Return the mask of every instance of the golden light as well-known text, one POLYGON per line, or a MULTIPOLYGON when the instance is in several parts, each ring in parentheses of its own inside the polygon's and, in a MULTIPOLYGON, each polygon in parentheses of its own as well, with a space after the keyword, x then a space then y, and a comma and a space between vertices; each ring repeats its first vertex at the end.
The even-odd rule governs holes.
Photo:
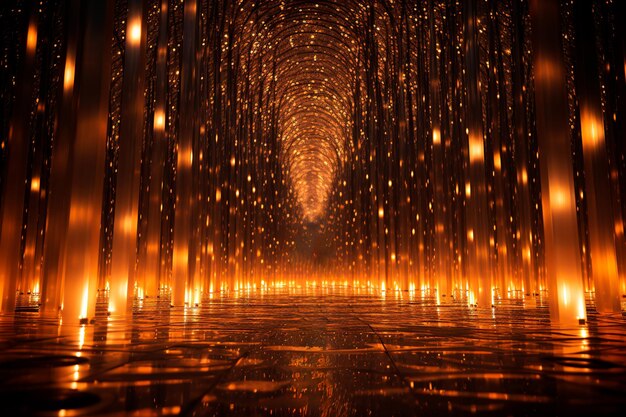
MULTIPOLYGON (((361 414, 522 413, 536 411, 564 415, 595 411, 619 414, 620 392, 626 360, 616 353, 626 345, 621 308, 626 290, 626 262, 623 214, 626 167, 623 162, 623 70, 619 1, 468 1, 328 0, 321 2, 273 0, 161 0, 132 2, 86 1, 68 14, 65 2, 21 2, 0 12, 0 20, 9 23, 3 40, 15 39, 0 52, 5 111, 0 140, 2 166, 0 225, 0 297, 4 340, 36 340, 4 346, 9 361, 20 355, 38 365, 47 356, 72 365, 31 375, 16 367, 19 382, 45 382, 45 392, 63 390, 87 400, 84 408, 52 410, 55 414, 233 414, 246 415, 361 414), (594 369, 605 359, 611 370, 594 369)), ((3 405, 30 416, 29 402, 9 395, 3 405)))
MULTIPOLYGON (((83 319, 88 317, 89 295, 89 286, 90 285, 86 284, 83 289, 82 296, 80 311, 79 319, 83 319)), ((84 281, 89 281, 88 279, 84 281)))
MULTIPOLYGON (((626 177, 619 155, 604 155, 618 148, 623 115, 612 91, 620 80, 622 61, 603 32, 582 32, 576 10, 588 3, 560 3, 568 31, 559 35, 556 50, 536 41, 533 7, 553 2, 535 0, 513 10, 490 2, 430 2, 421 5, 382 0, 309 2, 219 0, 219 4, 161 0, 149 5, 134 1, 121 8, 106 2, 86 2, 79 13, 57 13, 45 2, 19 11, 21 26, 14 36, 27 50, 5 50, 9 116, 0 146, 6 159, 0 243, 10 262, 0 258, 0 296, 19 303, 41 281, 43 302, 26 306, 54 314, 61 304, 72 318, 93 316, 96 297, 119 316, 149 307, 156 298, 179 308, 217 298, 243 291, 310 288, 380 291, 421 291, 423 300, 442 306, 453 297, 478 307, 522 297, 527 306, 547 295, 549 308, 568 318, 581 317, 580 297, 587 291, 598 309, 605 281, 614 285, 623 269, 624 232, 619 192, 626 177), (594 39, 599 56, 580 61, 583 35, 594 39), (618 249, 617 269, 609 265, 614 256, 592 240, 618 249), (570 147, 573 139, 582 139, 582 151, 570 147), (583 77, 590 68, 600 71, 599 77, 583 77)), ((616 6, 609 2, 593 15, 598 23, 616 6)))
POLYGON ((182 149, 179 149, 178 155, 179 169, 192 167, 193 163, 193 153, 192 149, 186 148, 182 149))
POLYGON ((615 225, 614 229, 616 236, 623 236, 624 234, 624 230, 623 221, 619 218, 618 217, 615 221, 615 225))
POLYGON ((501 171, 502 167, 501 155, 499 151, 498 153, 497 150, 494 154, 494 167, 496 171, 501 171))
POLYGON ((159 131, 163 131, 165 127, 165 114, 163 110, 159 109, 155 111, 154 116, 154 129, 159 131))
POLYGON ((37 177, 33 177, 31 180, 31 192, 37 193, 40 189, 40 179, 37 177))
POLYGON ((469 157, 470 163, 481 163, 484 159, 484 145, 482 137, 478 136, 475 134, 470 133, 469 138, 469 157))
POLYGON ((604 145, 604 130, 602 120, 595 113, 588 109, 582 107, 580 116, 581 118, 581 131, 583 143, 583 148, 588 152, 594 152, 594 150, 597 146, 604 145))
POLYGON ((130 45, 134 46, 138 46, 141 40, 142 32, 142 26, 140 18, 134 18, 129 20, 127 32, 128 34, 128 41, 130 45))
POLYGON ((34 53, 37 43, 37 25, 35 22, 31 21, 28 28, 26 44, 26 48, 29 53, 34 53))
POLYGON ((66 92, 72 89, 74 85, 75 67, 75 61, 73 56, 69 55, 66 58, 64 74, 64 80, 63 87, 66 92))
POLYGON ((545 55, 541 55, 541 56, 537 58, 536 73, 536 77, 540 82, 545 83, 550 83, 559 76, 559 66, 552 58, 545 55))
POLYGON ((550 190, 550 205, 553 210, 561 211, 566 210, 570 207, 571 201, 570 197, 568 196, 567 189, 561 185, 557 185, 550 190))
POLYGON ((438 128, 434 128, 433 131, 432 136, 433 134, 433 143, 434 145, 438 145, 441 144, 440 130, 438 128))
POLYGON ((122 230, 123 230, 125 234, 130 234, 134 233, 135 229, 135 224, 136 222, 132 216, 125 216, 122 221, 123 222, 123 226, 122 230))

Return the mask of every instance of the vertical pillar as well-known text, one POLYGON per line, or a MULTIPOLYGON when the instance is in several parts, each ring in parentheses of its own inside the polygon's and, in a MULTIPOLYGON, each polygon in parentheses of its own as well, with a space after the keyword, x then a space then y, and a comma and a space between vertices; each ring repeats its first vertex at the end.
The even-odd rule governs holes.
POLYGON ((527 92, 524 61, 524 42, 523 9, 520 4, 522 0, 514 0, 511 16, 513 20, 512 29, 513 33, 512 46, 512 81, 514 137, 516 178, 515 194, 518 207, 518 239, 521 262, 519 266, 525 296, 532 296, 538 292, 537 283, 537 277, 533 275, 533 263, 532 220, 531 193, 529 183, 529 130, 526 119, 527 105, 527 92))
MULTIPOLYGON (((35 289, 39 287, 40 269, 40 261, 41 255, 40 251, 41 239, 42 239, 40 225, 42 214, 42 208, 45 204, 45 189, 42 191, 42 182, 44 151, 43 147, 46 146, 46 139, 42 131, 42 126, 45 122, 42 119, 47 116, 46 111, 38 109, 45 105, 42 103, 38 104, 36 127, 36 143, 33 144, 32 155, 32 161, 29 184, 27 189, 28 195, 27 220, 25 225, 26 231, 24 246, 23 265, 21 276, 18 283, 16 293, 25 294, 35 293, 35 289)), ((41 101, 45 100, 45 90, 41 89, 39 96, 41 101)))
POLYGON ((111 261, 111 275, 109 279, 109 310, 123 315, 132 308, 132 303, 137 255, 137 236, 139 191, 141 167, 141 152, 143 132, 145 51, 146 35, 143 0, 129 0, 128 5, 127 23, 124 56, 124 67, 121 104, 121 118, 118 153, 118 164, 115 193, 115 217, 111 261))
POLYGON ((534 53, 536 120, 540 159, 540 169, 547 283, 550 301, 551 318, 564 324, 571 324, 586 319, 584 295, 579 248, 579 240, 576 213, 574 180, 568 121, 567 95, 563 65, 559 28, 560 17, 558 0, 532 0, 530 4, 534 53))
POLYGON ((80 37, 80 23, 79 2, 75 0, 68 4, 63 90, 60 98, 58 121, 52 155, 49 192, 44 245, 44 255, 42 281, 41 311, 45 314, 59 314, 62 307, 63 273, 63 264, 70 211, 70 189, 74 148, 74 142, 78 109, 78 94, 75 94, 75 75, 78 44, 80 37))
POLYGON ((592 275, 595 289, 596 308, 601 312, 621 310, 619 292, 619 280, 615 247, 615 227, 611 197, 612 193, 608 169, 608 161, 604 130, 604 122, 600 91, 598 65, 596 54, 594 23, 592 6, 593 2, 589 0, 578 0, 574 6, 576 26, 576 86, 579 105, 583 153, 589 236, 592 275))
POLYGON ((50 207, 47 229, 47 239, 44 257, 44 292, 42 300, 43 312, 55 312, 60 307, 64 321, 72 322, 94 316, 97 288, 99 244, 106 140, 111 60, 110 54, 112 29, 112 2, 84 3, 84 13, 76 13, 78 7, 71 10, 76 20, 80 19, 82 26, 77 39, 75 33, 68 43, 78 46, 68 48, 66 57, 62 111, 71 111, 75 113, 75 124, 71 123, 74 115, 61 114, 68 127, 60 127, 59 138, 52 161, 50 207))
POLYGON ((469 258, 468 266, 470 301, 473 297, 480 307, 492 307, 492 272, 490 266, 489 223, 488 219, 489 209, 488 205, 485 172, 485 154, 482 108, 480 93, 480 87, 479 58, 477 4, 477 0, 467 0, 465 4, 465 46, 467 102, 467 115, 468 155, 469 162, 468 169, 468 176, 469 182, 466 183, 467 233, 468 252, 469 258))
POLYGON ((493 270, 494 278, 494 286, 498 286, 500 298, 514 297, 521 286, 512 271, 514 263, 511 255, 513 251, 511 219, 511 201, 509 173, 510 169, 510 149, 509 144, 511 140, 507 110, 508 105, 506 77, 504 59, 506 55, 503 50, 501 32, 507 29, 502 24, 496 1, 490 1, 489 6, 488 31, 488 87, 486 124, 492 146, 491 153, 493 167, 492 178, 492 184, 494 188, 493 201, 495 208, 495 224, 496 262, 493 270))
POLYGON ((150 169, 147 216, 146 241, 145 253, 140 254, 138 268, 140 276, 138 277, 143 283, 145 297, 156 297, 160 286, 161 268, 161 218, 163 206, 162 199, 167 149, 166 125, 167 121, 167 92, 168 88, 167 67, 168 27, 168 0, 161 0, 160 12, 159 33, 156 57, 156 71, 155 102, 152 126, 153 131, 150 158, 150 169))
POLYGON ((186 283, 193 276, 190 266, 190 243, 192 235, 192 218, 194 198, 192 191, 193 172, 192 167, 196 156, 193 155, 193 145, 195 133, 195 110, 196 50, 197 7, 195 0, 186 0, 184 6, 183 45, 181 83, 180 133, 178 145, 176 181, 176 203, 174 229, 173 271, 172 286, 172 304, 176 306, 183 306, 185 302, 186 283))
POLYGON ((19 270, 22 227, 24 206, 24 197, 26 190, 28 148, 30 143, 29 134, 29 124, 33 103, 33 81, 35 61, 35 56, 38 40, 38 16, 34 7, 25 14, 29 16, 26 40, 22 66, 18 76, 15 107, 10 124, 7 144, 8 152, 5 181, 3 185, 3 204, 0 214, 0 293, 1 311, 6 312, 13 312, 15 308, 16 294, 16 286, 19 270))
POLYGON ((444 152, 445 140, 442 136, 441 110, 441 76, 439 71, 440 59, 438 50, 442 50, 435 29, 434 5, 431 1, 429 8, 430 12, 429 19, 430 39, 429 58, 430 102, 432 141, 432 171, 431 176, 434 190, 433 194, 434 204, 434 225, 435 255, 434 276, 438 297, 450 297, 452 293, 452 283, 450 267, 449 247, 447 238, 446 205, 446 197, 444 189, 445 175, 444 152))
MULTIPOLYGON (((31 113, 29 137, 32 141, 30 145, 28 175, 29 181, 27 185, 24 210, 23 261, 21 274, 18 273, 18 281, 16 294, 19 294, 18 302, 23 306, 37 301, 31 297, 36 293, 40 293, 41 256, 47 196, 48 192, 47 185, 49 160, 47 156, 53 137, 50 133, 50 129, 55 123, 53 116, 57 114, 57 107, 53 105, 59 97, 59 84, 55 81, 63 69, 54 64, 63 62, 58 53, 62 48, 56 46, 64 42, 57 42, 59 36, 65 35, 66 31, 55 31, 56 34, 47 32, 48 36, 42 36, 37 48, 38 52, 36 58, 39 76, 39 80, 32 80, 38 88, 36 94, 37 103, 36 110, 31 113)), ((56 23, 55 19, 64 8, 58 11, 52 10, 45 11, 39 24, 43 30, 49 30, 56 23)), ((65 27, 69 26, 66 22, 65 27)))
POLYGON ((84 319, 95 315, 98 277, 98 261, 105 160, 111 60, 111 48, 113 1, 80 3, 86 7, 84 31, 81 35, 81 43, 78 84, 78 112, 74 141, 69 219, 65 251, 63 276, 64 282, 62 293, 62 316, 64 320, 84 319))

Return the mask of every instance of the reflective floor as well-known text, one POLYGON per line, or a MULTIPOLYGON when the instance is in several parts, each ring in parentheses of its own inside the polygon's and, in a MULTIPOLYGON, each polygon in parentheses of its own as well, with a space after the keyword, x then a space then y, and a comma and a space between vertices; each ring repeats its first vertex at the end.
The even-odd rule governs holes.
POLYGON ((458 302, 437 306, 435 300, 402 294, 362 295, 337 291, 323 294, 252 293, 240 296, 216 298, 202 308, 141 311, 131 319, 104 319, 83 327, 62 326, 27 312, 17 317, 0 318, 0 416, 27 415, 64 416, 85 415, 130 416, 140 415, 229 416, 340 416, 485 415, 621 415, 626 408, 626 317, 620 315, 602 316, 590 315, 587 325, 564 329, 551 325, 547 308, 539 302, 524 306, 521 302, 499 303, 494 310, 478 311, 458 302))

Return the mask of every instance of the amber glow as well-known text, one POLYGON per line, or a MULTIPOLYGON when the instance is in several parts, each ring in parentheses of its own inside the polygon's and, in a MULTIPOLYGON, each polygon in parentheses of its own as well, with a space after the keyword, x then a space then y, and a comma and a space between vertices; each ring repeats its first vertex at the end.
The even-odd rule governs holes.
POLYGON ((141 40, 142 32, 142 24, 140 18, 134 18, 129 21, 128 28, 128 39, 130 45, 135 46, 139 44, 141 40))
POLYGON ((524 300, 524 306, 548 302, 552 318, 570 324, 586 318, 585 298, 603 313, 619 311, 626 267, 623 224, 624 180, 621 97, 616 91, 622 75, 621 49, 613 47, 612 1, 593 11, 596 20, 607 24, 607 33, 584 32, 582 4, 543 2, 434 2, 328 0, 319 2, 230 0, 186 1, 131 2, 121 8, 103 1, 81 4, 80 13, 52 13, 50 4, 24 10, 17 40, 26 53, 8 48, 3 54, 9 96, 0 158, 8 164, 3 178, 1 249, 9 255, 0 261, 0 292, 9 311, 19 302, 54 315, 62 304, 66 320, 93 318, 98 300, 100 310, 123 316, 164 303, 187 312, 220 296, 285 289, 357 289, 390 297, 434 298, 437 309, 456 301, 489 314, 506 300, 524 300), (564 19, 563 30, 549 22, 564 19))
POLYGON ((469 145, 470 163, 479 163, 483 161, 484 157, 484 145, 482 139, 474 134, 470 134, 469 139, 469 145))
POLYGON ((40 179, 36 177, 31 179, 31 192, 35 192, 33 193, 39 192, 40 188, 40 179))
POLYGON ((160 131, 164 130, 165 126, 165 115, 163 110, 156 110, 154 116, 154 129, 160 131))
POLYGON ((29 24, 28 29, 26 43, 26 48, 29 53, 33 53, 35 50, 37 43, 37 27, 36 23, 31 21, 29 24))
POLYGON ((551 191, 550 201, 551 207, 555 210, 568 210, 571 206, 571 197, 569 196, 565 187, 558 185, 551 191))
POLYGON ((75 62, 73 56, 68 56, 65 63, 64 78, 64 82, 63 86, 65 91, 68 91, 72 89, 74 84, 75 68, 75 62))
POLYGON ((601 145, 604 146, 604 128, 601 121, 594 113, 584 108, 581 112, 581 128, 583 145, 588 152, 594 152, 594 148, 601 145))
POLYGON ((438 145, 441 144, 441 140, 440 133, 439 129, 433 129, 433 133, 432 135, 433 139, 433 143, 434 145, 438 145))

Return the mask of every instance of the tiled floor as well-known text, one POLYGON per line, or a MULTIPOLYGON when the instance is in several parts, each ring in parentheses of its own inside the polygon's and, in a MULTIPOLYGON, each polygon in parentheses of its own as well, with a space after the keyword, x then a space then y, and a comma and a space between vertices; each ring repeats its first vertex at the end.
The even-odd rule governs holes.
POLYGON ((590 316, 587 325, 568 329, 551 326, 546 307, 507 302, 487 311, 476 311, 461 303, 437 306, 434 301, 391 293, 385 297, 336 292, 329 294, 253 294, 216 299, 205 306, 187 310, 143 311, 132 319, 105 319, 84 327, 59 326, 56 322, 29 315, 0 318, 0 415, 62 415, 305 416, 328 416, 497 415, 621 415, 626 409, 626 316, 590 316))

